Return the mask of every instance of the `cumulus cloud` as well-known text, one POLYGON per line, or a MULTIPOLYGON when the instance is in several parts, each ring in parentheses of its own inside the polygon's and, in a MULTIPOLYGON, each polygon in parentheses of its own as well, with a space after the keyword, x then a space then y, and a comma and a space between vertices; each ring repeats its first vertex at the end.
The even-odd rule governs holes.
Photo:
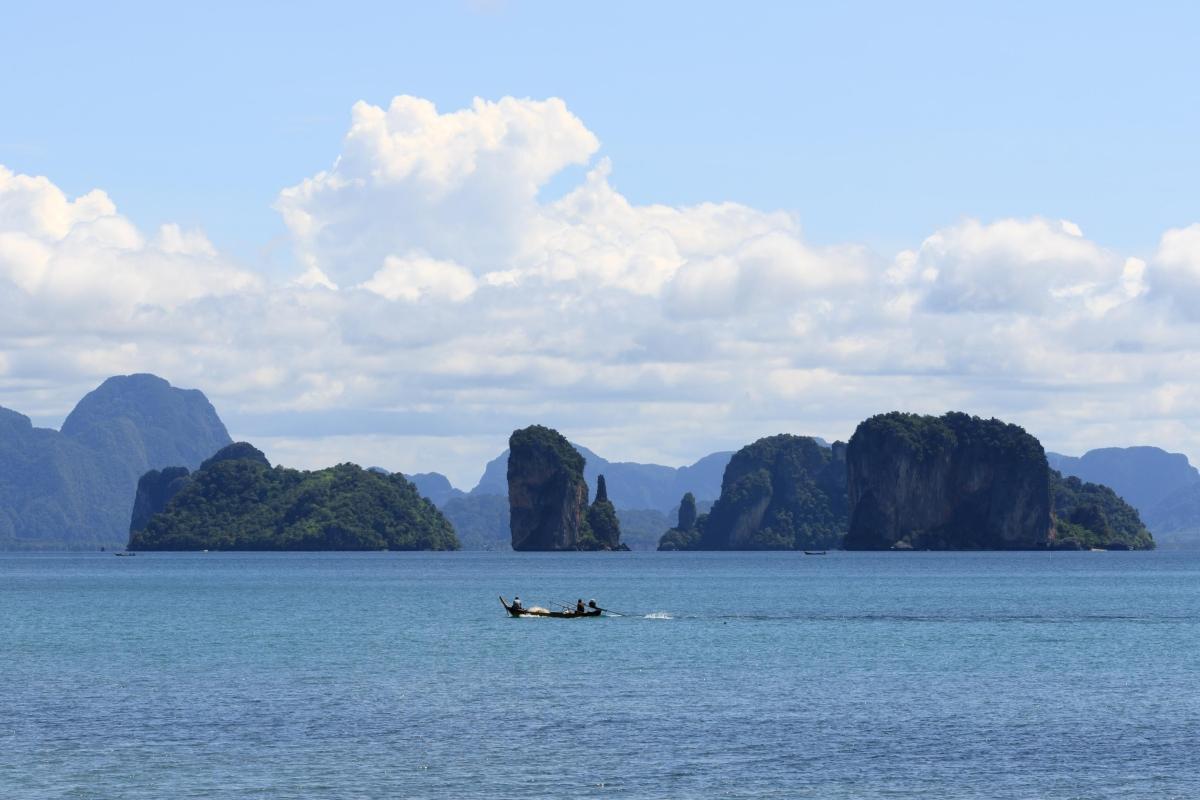
POLYGON ((401 300, 415 302, 425 297, 435 300, 464 301, 474 293, 478 282, 471 272, 453 262, 436 260, 418 253, 412 253, 403 257, 391 256, 386 257, 382 268, 368 281, 362 287, 390 300, 401 300))
POLYGON ((258 278, 221 260, 210 242, 198 231, 184 231, 175 225, 164 225, 155 236, 145 237, 131 221, 120 215, 107 195, 97 189, 72 201, 46 178, 20 175, 0 166, 0 277, 46 312, 77 315, 81 308, 101 309, 109 322, 148 309, 174 310, 197 298, 240 292, 259 285, 258 278))
MULTIPOLYGON (((470 109, 442 114, 429 101, 398 96, 387 109, 356 103, 343 151, 332 168, 281 192, 277 205, 294 236, 300 261, 341 285, 349 280, 382 289, 385 274, 420 272, 428 285, 440 269, 461 300, 470 275, 492 287, 584 283, 591 287, 654 296, 670 294, 672 308, 685 316, 725 315, 749 304, 757 307, 793 304, 803 292, 862 284, 867 274, 855 253, 818 251, 805 245, 793 218, 730 203, 681 208, 633 205, 610 185, 611 164, 604 159, 592 166, 582 184, 555 202, 539 203, 538 192, 565 167, 587 163, 599 146, 598 140, 558 99, 541 102, 508 98, 493 103, 477 99, 470 109)), ((410 292, 389 296, 413 300, 410 292)))
POLYGON ((902 253, 893 275, 904 275, 924 290, 924 304, 929 310, 944 312, 1015 312, 1044 313, 1065 303, 1085 304, 1107 293, 1124 276, 1125 264, 1121 257, 1084 238, 1079 226, 1071 222, 1035 218, 1026 220, 1008 219, 987 224, 970 219, 930 235, 915 253, 902 253))
POLYGON ((370 278, 386 258, 417 250, 477 269, 506 263, 528 246, 531 221, 537 216, 537 190, 566 166, 586 163, 599 146, 597 138, 559 100, 533 101, 506 98, 495 103, 477 99, 471 108, 442 115, 427 99, 397 96, 386 110, 363 102, 356 103, 341 154, 331 168, 281 192, 276 205, 297 242, 297 252, 307 267, 318 269, 338 283, 357 283, 370 278))
POLYGON ((1162 299, 1172 304, 1180 314, 1193 318, 1200 317, 1200 222, 1181 229, 1170 229, 1163 234, 1155 258, 1155 269, 1152 284, 1153 291, 1162 299))
POLYGON ((790 214, 737 204, 637 205, 620 193, 596 136, 559 100, 477 100, 467 109, 444 112, 425 99, 399 96, 385 108, 357 103, 342 147, 329 168, 281 191, 275 204, 290 232, 299 267, 293 279, 274 283, 222 255, 200 232, 169 225, 143 232, 100 190, 70 199, 48 179, 0 172, 0 403, 47 415, 62 414, 83 389, 108 373, 148 370, 208 392, 238 434, 261 438, 291 464, 317 467, 348 447, 345 457, 408 471, 440 469, 471 485, 485 452, 500 451, 511 428, 539 420, 610 456, 680 463, 781 430, 846 437, 861 417, 893 408, 931 412, 955 408, 1013 419, 1059 448, 1148 442, 1200 454, 1200 437, 1178 421, 1190 414, 1200 353, 1193 316, 1200 293, 1200 225, 1166 232, 1153 254, 1118 253, 1091 240, 1072 222, 1038 218, 962 221, 931 232, 912 249, 889 255, 856 245, 814 246, 790 214), (584 167, 582 180, 553 201, 541 198, 547 184, 568 167, 584 167))

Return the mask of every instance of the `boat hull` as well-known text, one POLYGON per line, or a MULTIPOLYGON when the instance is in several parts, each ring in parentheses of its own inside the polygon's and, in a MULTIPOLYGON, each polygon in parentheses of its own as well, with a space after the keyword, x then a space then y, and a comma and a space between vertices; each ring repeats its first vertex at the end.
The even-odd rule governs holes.
POLYGON ((510 616, 515 617, 543 617, 565 619, 575 619, 587 617, 598 617, 602 615, 602 610, 587 611, 581 614, 573 611, 552 611, 536 607, 519 609, 515 608, 501 596, 500 601, 510 616))

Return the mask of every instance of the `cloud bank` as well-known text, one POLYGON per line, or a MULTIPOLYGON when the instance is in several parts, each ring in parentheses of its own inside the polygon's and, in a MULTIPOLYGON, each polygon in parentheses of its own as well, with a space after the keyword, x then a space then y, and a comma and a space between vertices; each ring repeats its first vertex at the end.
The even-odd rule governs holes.
POLYGON ((1154 252, 1128 255, 1103 248, 1070 221, 1037 218, 957 221, 898 254, 877 253, 856 244, 814 247, 790 214, 719 202, 683 207, 633 204, 617 190, 598 138, 559 100, 477 100, 467 109, 441 113, 428 100, 398 96, 386 109, 359 102, 333 166, 279 192, 276 205, 289 231, 299 267, 292 281, 275 282, 223 256, 201 233, 169 225, 144 233, 100 190, 70 199, 48 179, 0 170, 0 404, 51 416, 64 413, 80 391, 113 372, 152 371, 206 391, 239 433, 255 437, 290 463, 313 467, 342 457, 410 471, 442 469, 464 484, 516 426, 544 420, 611 458, 681 462, 779 430, 846 437, 860 418, 892 408, 936 412, 953 408, 1015 420, 1060 449, 1143 442, 1200 454, 1200 436, 1192 432, 1197 390, 1200 224, 1165 231, 1154 252), (556 175, 583 166, 583 180, 555 199, 542 196, 556 175))

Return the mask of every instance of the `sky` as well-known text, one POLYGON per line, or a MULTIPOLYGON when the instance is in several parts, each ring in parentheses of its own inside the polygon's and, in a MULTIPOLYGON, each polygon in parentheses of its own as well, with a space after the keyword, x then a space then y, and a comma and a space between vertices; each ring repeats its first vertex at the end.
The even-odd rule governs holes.
POLYGON ((1019 423, 1061 453, 1111 445, 1152 444, 1199 457, 1200 271, 1200 9, 1191 4, 961 3, 499 3, 430 4, 27 4, 4 12, 9 35, 0 51, 0 403, 55 428, 81 395, 109 375, 145 371, 206 392, 232 431, 288 465, 315 468, 346 459, 411 472, 438 470, 468 489, 516 426, 548 423, 609 459, 681 464, 782 431, 846 439, 858 421, 877 412, 962 410, 1019 423))

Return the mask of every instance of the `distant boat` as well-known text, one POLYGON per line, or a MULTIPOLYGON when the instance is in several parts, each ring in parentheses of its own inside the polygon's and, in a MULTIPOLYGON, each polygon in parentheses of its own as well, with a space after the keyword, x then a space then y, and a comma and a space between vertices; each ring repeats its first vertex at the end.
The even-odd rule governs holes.
POLYGON ((555 611, 536 606, 518 609, 514 607, 500 595, 500 601, 508 613, 513 617, 540 617, 565 618, 598 617, 602 615, 602 609, 589 610, 582 613, 577 613, 573 610, 555 611))
POLYGON ((130 556, 134 556, 137 554, 134 552, 122 551, 124 552, 114 552, 113 555, 120 557, 130 556))
POLYGON ((1090 548, 1090 552, 1107 552, 1107 548, 1098 548, 1092 547, 1094 548, 1090 548))
POLYGON ((803 554, 811 556, 816 555, 826 555, 828 551, 821 550, 823 551, 811 551, 805 550, 803 554))

